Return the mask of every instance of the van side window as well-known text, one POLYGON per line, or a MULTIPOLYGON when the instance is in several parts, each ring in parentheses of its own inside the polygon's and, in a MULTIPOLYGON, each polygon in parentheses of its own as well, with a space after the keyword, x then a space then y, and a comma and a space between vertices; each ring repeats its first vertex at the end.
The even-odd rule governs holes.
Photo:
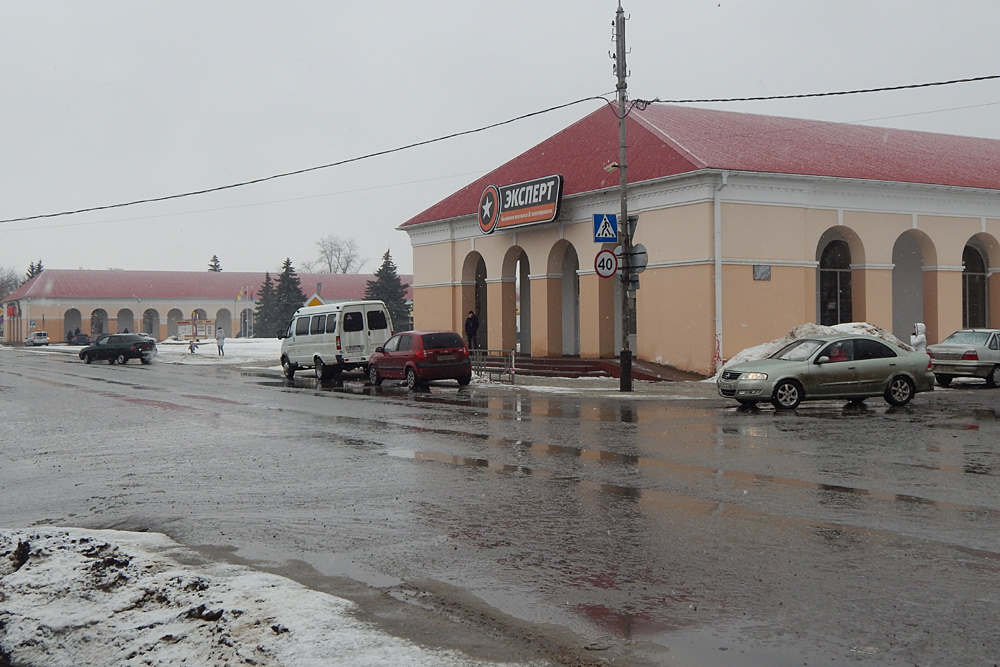
POLYGON ((299 336, 308 335, 309 331, 310 319, 309 317, 301 317, 296 319, 295 330, 295 335, 299 336))
POLYGON ((411 349, 412 337, 407 335, 405 335, 400 337, 400 342, 398 347, 398 351, 408 351, 411 349))
POLYGON ((343 330, 346 332, 362 331, 364 328, 364 320, 361 312, 354 311, 356 312, 348 312, 343 314, 343 330))
POLYGON ((380 310, 373 310, 367 312, 368 329, 373 330, 383 330, 388 328, 388 324, 384 312, 380 310))
POLYGON ((337 313, 332 313, 327 316, 326 329, 326 333, 336 333, 337 317, 337 313))
POLYGON ((315 315, 312 317, 310 333, 314 335, 317 334, 321 334, 325 332, 327 315, 315 315))

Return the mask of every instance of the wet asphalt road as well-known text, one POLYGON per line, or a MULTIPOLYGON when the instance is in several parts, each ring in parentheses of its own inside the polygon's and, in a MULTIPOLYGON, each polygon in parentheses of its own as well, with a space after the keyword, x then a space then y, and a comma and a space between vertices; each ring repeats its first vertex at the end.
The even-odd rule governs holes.
POLYGON ((871 399, 860 409, 834 402, 806 403, 793 413, 738 410, 706 384, 641 384, 634 394, 620 395, 616 383, 563 383, 568 394, 523 387, 439 385, 419 394, 398 386, 364 387, 359 376, 336 388, 298 377, 291 387, 272 372, 174 365, 86 366, 71 356, 7 350, 0 357, 0 525, 47 524, 162 532, 187 545, 266 568, 359 602, 375 620, 402 634, 496 658, 541 656, 560 664, 781 665, 995 664, 1000 658, 1000 487, 1000 390, 963 386, 920 395, 904 409, 871 399))

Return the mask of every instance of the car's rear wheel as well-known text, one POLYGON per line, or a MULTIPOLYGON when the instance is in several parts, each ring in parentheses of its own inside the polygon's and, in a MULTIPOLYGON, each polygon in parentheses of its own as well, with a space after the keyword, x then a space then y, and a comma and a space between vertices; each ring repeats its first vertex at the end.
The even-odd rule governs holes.
POLYGON ((897 376, 892 378, 885 392, 885 400, 890 404, 894 406, 903 406, 907 404, 911 401, 914 394, 914 384, 910 379, 904 376, 897 376))
POLYGON ((791 410, 797 408, 801 402, 803 397, 803 391, 801 385, 797 382, 793 380, 783 380, 778 382, 773 391, 771 402, 776 409, 783 410, 791 410))
POLYGON ((292 363, 291 363, 287 357, 282 357, 281 362, 283 374, 286 379, 292 380, 296 371, 296 366, 292 363))
POLYGON ((368 376, 370 384, 374 386, 380 386, 382 383, 382 379, 379 375, 377 367, 373 364, 369 364, 368 371, 368 376))
POLYGON ((329 380, 332 374, 330 367, 325 364, 321 358, 317 357, 316 356, 314 366, 316 379, 322 381, 329 380))
POLYGON ((472 376, 471 375, 460 376, 457 380, 459 385, 464 387, 471 383, 472 376))
POLYGON ((951 383, 954 377, 950 375, 939 374, 935 374, 935 379, 938 385, 942 387, 948 387, 951 383))
POLYGON ((145 365, 148 365, 152 363, 152 356, 150 355, 144 355, 139 359, 141 359, 141 363, 145 365))
POLYGON ((408 388, 412 390, 416 388, 419 384, 416 374, 415 369, 409 366, 406 371, 406 383, 408 388))
POLYGON ((986 378, 986 382, 989 387, 995 388, 1000 386, 1000 365, 993 367, 989 373, 986 378))
POLYGON ((127 356, 123 354, 119 354, 116 358, 117 363, 121 365, 126 365, 128 361, 128 357, 127 356))

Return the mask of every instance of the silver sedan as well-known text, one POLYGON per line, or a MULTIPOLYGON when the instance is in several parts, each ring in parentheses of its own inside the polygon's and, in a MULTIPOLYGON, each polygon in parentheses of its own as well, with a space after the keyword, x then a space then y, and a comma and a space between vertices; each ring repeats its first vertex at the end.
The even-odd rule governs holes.
POLYGON ((753 405, 762 401, 769 401, 778 409, 794 409, 804 400, 829 399, 845 399, 858 402, 870 397, 882 396, 890 405, 901 406, 910 402, 915 393, 933 390, 934 376, 930 369, 930 358, 927 354, 907 351, 874 337, 858 335, 833 335, 800 339, 789 344, 768 358, 734 365, 724 370, 716 382, 720 396, 732 398, 745 405, 753 405))
POLYGON ((928 346, 928 352, 932 358, 932 369, 937 379, 938 384, 944 387, 948 386, 955 377, 976 377, 985 379, 989 387, 1000 387, 1000 330, 988 329, 969 329, 954 332, 939 344, 928 346))

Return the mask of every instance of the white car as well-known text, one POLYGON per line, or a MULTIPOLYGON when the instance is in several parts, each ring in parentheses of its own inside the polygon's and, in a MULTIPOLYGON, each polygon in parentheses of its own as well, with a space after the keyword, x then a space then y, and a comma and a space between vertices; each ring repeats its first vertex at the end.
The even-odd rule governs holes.
POLYGON ((49 340, 47 332, 43 331, 33 331, 24 340, 24 346, 45 346, 49 345, 49 340))
POLYGON ((954 332, 939 344, 928 346, 927 351, 932 358, 932 369, 940 386, 947 387, 955 377, 976 377, 985 379, 989 387, 1000 387, 1000 330, 990 329, 967 329, 954 332))

